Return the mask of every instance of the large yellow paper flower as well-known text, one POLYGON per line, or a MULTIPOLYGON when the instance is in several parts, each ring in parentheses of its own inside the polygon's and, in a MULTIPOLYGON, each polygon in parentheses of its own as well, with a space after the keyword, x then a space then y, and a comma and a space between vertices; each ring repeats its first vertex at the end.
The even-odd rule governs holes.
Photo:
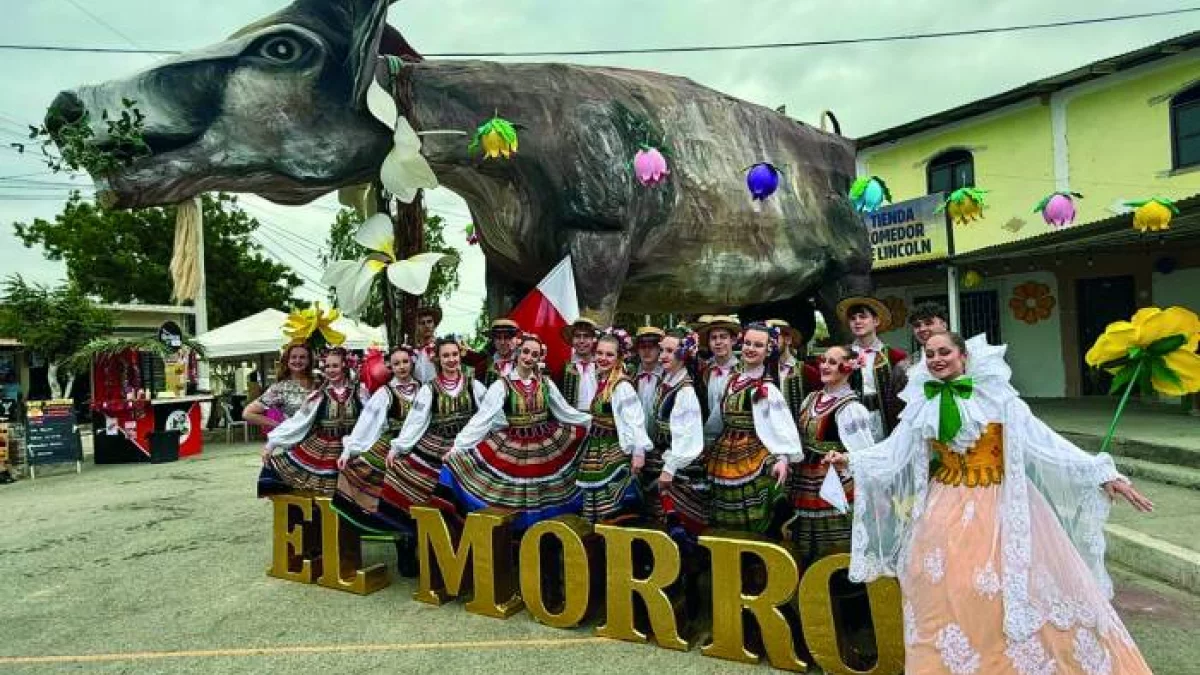
POLYGON ((328 312, 323 312, 318 302, 303 310, 293 310, 288 316, 283 328, 283 332, 289 339, 287 346, 299 345, 315 341, 315 349, 328 345, 337 346, 345 342, 346 336, 332 327, 333 322, 340 318, 341 314, 337 309, 333 309, 328 312), (318 338, 313 340, 314 335, 318 338))
POLYGON ((1200 316, 1184 307, 1171 307, 1165 310, 1155 307, 1141 309, 1128 321, 1118 321, 1110 324, 1084 357, 1089 366, 1102 368, 1118 375, 1114 389, 1126 383, 1132 384, 1133 373, 1138 372, 1143 385, 1147 383, 1155 390, 1166 395, 1177 396, 1200 391, 1200 355, 1196 352, 1200 344, 1200 316))

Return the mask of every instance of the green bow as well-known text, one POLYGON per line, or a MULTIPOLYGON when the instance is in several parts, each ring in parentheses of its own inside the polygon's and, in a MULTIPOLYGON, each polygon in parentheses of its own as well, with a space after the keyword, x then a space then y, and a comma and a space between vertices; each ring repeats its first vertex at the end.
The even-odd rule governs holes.
POLYGON ((955 400, 957 398, 969 399, 972 395, 974 387, 973 380, 968 377, 962 377, 950 382, 935 380, 927 381, 924 386, 925 395, 928 400, 940 396, 940 406, 938 440, 943 443, 949 443, 962 427, 962 418, 955 400))

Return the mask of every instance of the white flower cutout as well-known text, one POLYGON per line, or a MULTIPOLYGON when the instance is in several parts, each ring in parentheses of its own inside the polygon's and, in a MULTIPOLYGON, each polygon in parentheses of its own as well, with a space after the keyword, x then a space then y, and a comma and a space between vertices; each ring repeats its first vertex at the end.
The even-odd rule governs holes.
POLYGON ((438 187, 438 179, 421 153, 421 140, 409 123, 399 112, 391 95, 373 80, 367 92, 367 106, 372 115, 393 130, 393 146, 381 165, 380 174, 381 181, 386 189, 404 203, 412 203, 420 189, 433 189, 438 187))
POLYGON ((392 220, 384 214, 376 214, 364 222, 355 234, 355 241, 372 251, 364 260, 342 260, 331 263, 327 268, 321 282, 335 289, 339 307, 346 316, 357 317, 366 301, 375 278, 381 271, 385 271, 389 282, 404 292, 414 295, 422 295, 427 289, 433 269, 438 263, 451 256, 441 253, 422 253, 403 260, 396 259, 392 220))

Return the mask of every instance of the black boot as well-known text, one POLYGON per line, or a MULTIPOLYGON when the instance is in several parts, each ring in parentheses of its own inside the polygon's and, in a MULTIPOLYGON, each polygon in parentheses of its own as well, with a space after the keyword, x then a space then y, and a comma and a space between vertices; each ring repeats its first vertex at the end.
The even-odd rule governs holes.
POLYGON ((397 538, 395 543, 397 555, 397 565, 400 576, 407 578, 416 578, 419 574, 419 565, 416 554, 416 539, 412 534, 404 533, 397 538))

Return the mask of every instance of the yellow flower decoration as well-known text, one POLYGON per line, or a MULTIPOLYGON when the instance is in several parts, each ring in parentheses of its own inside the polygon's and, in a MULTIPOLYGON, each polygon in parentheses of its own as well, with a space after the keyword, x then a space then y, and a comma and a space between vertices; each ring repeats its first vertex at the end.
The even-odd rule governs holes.
POLYGON ((1135 208, 1133 216, 1133 228, 1143 233, 1167 230, 1174 215, 1179 215, 1179 210, 1170 199, 1155 197, 1147 200, 1126 202, 1126 205, 1135 208))
POLYGON ((332 327, 333 323, 341 317, 341 313, 337 309, 333 309, 328 312, 323 312, 318 301, 307 309, 291 311, 285 322, 283 332, 289 339, 287 347, 308 343, 314 350, 318 350, 327 345, 337 346, 345 342, 346 336, 332 327))
POLYGON ((1196 352, 1200 344, 1200 316, 1182 307, 1171 307, 1165 310, 1155 307, 1138 310, 1131 320, 1112 322, 1084 356, 1088 365, 1106 370, 1115 376, 1109 393, 1125 389, 1102 447, 1106 449, 1114 433, 1121 413, 1134 387, 1138 386, 1146 397, 1153 391, 1173 396, 1180 396, 1200 391, 1200 355, 1196 352))

